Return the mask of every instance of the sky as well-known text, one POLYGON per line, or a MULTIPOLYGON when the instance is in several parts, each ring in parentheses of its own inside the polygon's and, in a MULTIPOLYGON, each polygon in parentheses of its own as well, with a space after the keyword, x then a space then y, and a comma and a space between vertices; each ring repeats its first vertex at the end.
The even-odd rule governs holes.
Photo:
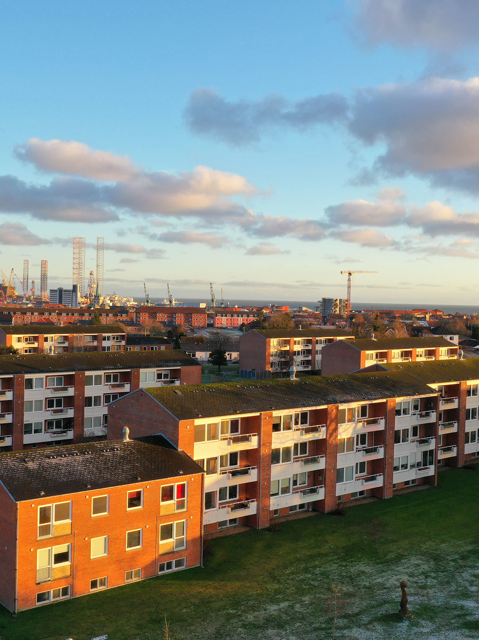
POLYGON ((225 0, 165 1, 17 0, 0 6, 0 267, 8 275, 12 268, 21 278, 24 260, 30 261, 30 278, 40 282, 40 260, 49 260, 49 287, 72 286, 72 237, 86 238, 86 272, 96 268, 96 237, 105 238, 105 291, 142 298, 144 281, 151 297, 164 297, 169 282, 175 298, 209 298, 209 282, 228 299, 305 300, 346 296, 346 278, 340 270, 375 271, 353 277, 353 301, 477 304, 479 241, 479 3, 475 0, 293 0, 229 2, 225 0))

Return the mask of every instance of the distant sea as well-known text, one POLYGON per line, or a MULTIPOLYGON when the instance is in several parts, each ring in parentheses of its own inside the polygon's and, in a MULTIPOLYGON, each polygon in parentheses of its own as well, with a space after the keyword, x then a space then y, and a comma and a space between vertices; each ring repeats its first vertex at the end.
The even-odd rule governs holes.
MULTIPOLYGON (((439 309, 443 311, 447 314, 453 314, 457 312, 470 315, 479 314, 479 305, 474 305, 430 303, 405 303, 383 302, 378 303, 358 302, 354 302, 352 305, 353 310, 380 309, 406 309, 423 308, 431 310, 434 309, 439 309)), ((224 302, 230 306, 254 306, 274 304, 277 305, 285 305, 291 308, 306 307, 313 310, 320 304, 316 301, 280 300, 251 300, 237 299, 224 302)), ((189 305, 196 306, 202 303, 211 304, 211 299, 182 298, 181 303, 185 306, 189 305)), ((152 299, 152 303, 163 304, 163 299, 152 299)))

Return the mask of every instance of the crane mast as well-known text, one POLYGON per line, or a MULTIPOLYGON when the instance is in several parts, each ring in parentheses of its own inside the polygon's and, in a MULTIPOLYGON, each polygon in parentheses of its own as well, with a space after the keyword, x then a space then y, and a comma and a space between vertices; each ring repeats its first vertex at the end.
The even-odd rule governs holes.
POLYGON ((339 273, 348 275, 347 286, 347 317, 349 317, 351 310, 351 279, 352 275, 360 273, 379 273, 376 271, 359 271, 345 270, 339 273))
POLYGON ((168 302, 169 306, 172 307, 174 306, 174 299, 171 293, 169 283, 167 283, 168 302))
POLYGON ((147 290, 146 283, 144 283, 144 289, 145 295, 146 305, 150 305, 151 303, 151 301, 147 290))
POLYGON ((212 283, 210 283, 210 291, 212 307, 215 308, 216 306, 216 300, 212 283))

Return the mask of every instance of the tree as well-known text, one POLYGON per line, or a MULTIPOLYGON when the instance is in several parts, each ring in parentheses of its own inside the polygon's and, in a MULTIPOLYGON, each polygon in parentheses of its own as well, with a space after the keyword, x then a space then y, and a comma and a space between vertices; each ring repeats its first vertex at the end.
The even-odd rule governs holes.
POLYGON ((210 364, 218 367, 218 373, 221 373, 221 366, 228 366, 228 361, 226 357, 226 351, 221 347, 213 349, 210 353, 209 359, 210 364))
POLYGON ((19 353, 17 349, 12 346, 10 346, 0 345, 0 355, 14 355, 19 353))
POLYGON ((98 326, 102 325, 102 321, 99 313, 95 308, 95 310, 89 324, 94 326, 98 326))
POLYGON ((270 329, 294 329, 295 327, 294 322, 290 314, 286 313, 280 314, 275 314, 270 317, 266 320, 267 328, 270 329))
POLYGON ((167 334, 167 338, 171 340, 173 340, 174 349, 181 349, 181 337, 185 336, 186 335, 181 329, 179 326, 175 325, 172 329, 168 330, 167 334))

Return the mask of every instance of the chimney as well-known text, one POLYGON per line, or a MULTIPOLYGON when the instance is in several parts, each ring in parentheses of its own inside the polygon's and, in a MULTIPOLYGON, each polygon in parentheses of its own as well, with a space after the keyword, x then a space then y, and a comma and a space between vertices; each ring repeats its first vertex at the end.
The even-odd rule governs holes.
POLYGON ((123 441, 125 442, 129 442, 130 440, 129 436, 130 430, 126 425, 123 429, 123 441))
POLYGON ((290 369, 290 380, 298 380, 295 375, 296 373, 296 368, 293 366, 291 366, 290 369))

